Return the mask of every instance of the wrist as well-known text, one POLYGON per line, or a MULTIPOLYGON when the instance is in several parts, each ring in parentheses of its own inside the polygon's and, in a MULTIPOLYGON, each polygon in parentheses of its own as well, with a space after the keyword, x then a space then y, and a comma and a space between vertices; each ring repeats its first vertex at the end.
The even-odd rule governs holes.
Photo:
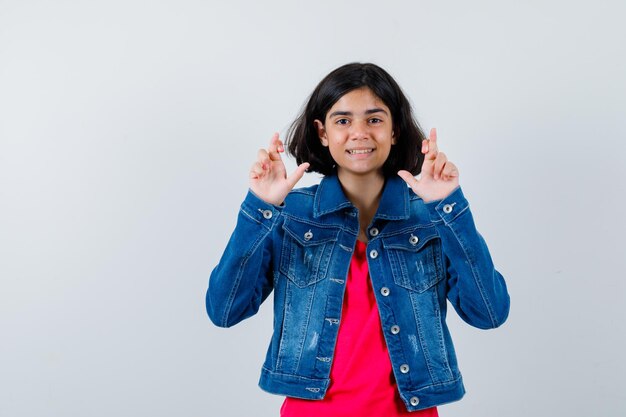
POLYGON ((267 204, 270 205, 277 207, 283 207, 284 205, 284 199, 280 199, 280 201, 277 200, 279 199, 273 199, 269 197, 260 195, 257 191, 256 193, 252 188, 249 188, 249 193, 253 196, 258 200, 267 204))

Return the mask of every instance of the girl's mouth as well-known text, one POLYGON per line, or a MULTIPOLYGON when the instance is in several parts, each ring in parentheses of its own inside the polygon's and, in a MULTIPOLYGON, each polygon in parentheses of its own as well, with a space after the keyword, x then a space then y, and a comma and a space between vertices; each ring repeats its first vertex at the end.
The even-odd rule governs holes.
POLYGON ((352 155, 363 154, 365 154, 373 152, 374 149, 354 149, 350 150, 347 150, 348 153, 352 155))

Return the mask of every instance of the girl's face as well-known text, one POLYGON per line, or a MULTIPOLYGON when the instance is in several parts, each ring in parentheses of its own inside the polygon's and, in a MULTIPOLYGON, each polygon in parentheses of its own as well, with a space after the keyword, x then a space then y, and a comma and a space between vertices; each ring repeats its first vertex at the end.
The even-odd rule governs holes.
POLYGON ((395 143, 391 113, 388 107, 367 86, 349 92, 342 96, 329 110, 324 121, 314 120, 322 145, 329 148, 332 157, 337 165, 338 175, 343 176, 347 174, 360 175, 383 175, 382 167, 395 143))

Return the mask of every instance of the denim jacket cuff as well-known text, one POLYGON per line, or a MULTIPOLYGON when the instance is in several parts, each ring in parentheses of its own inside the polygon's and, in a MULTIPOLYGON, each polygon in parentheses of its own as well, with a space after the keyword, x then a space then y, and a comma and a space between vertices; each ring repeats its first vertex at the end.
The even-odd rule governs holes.
POLYGON ((249 217, 255 221, 271 229, 273 223, 275 223, 279 216, 284 206, 285 205, 277 206, 266 202, 257 196, 252 190, 249 190, 241 206, 241 210, 249 217))
POLYGON ((469 208, 469 204, 462 191, 459 185, 452 193, 443 199, 425 203, 425 205, 428 209, 431 221, 436 222, 443 220, 445 224, 452 222, 457 217, 469 208))

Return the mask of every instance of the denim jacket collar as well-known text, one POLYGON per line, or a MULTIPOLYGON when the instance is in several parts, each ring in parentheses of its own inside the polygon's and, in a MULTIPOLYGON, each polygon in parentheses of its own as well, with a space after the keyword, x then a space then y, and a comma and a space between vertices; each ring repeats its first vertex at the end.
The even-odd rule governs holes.
MULTIPOLYGON (((390 220, 403 220, 409 218, 409 194, 408 187, 404 181, 399 177, 392 176, 386 179, 383 192, 375 218, 390 220)), ((323 177, 316 191, 313 210, 313 216, 317 218, 323 215, 334 212, 347 207, 353 207, 352 203, 346 198, 337 175, 332 175, 323 177)))

